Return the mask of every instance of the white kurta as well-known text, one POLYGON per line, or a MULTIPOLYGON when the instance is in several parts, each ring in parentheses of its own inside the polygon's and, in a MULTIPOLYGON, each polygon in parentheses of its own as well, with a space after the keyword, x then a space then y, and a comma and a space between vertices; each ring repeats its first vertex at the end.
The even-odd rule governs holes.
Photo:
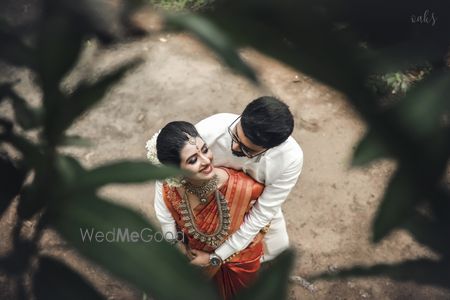
MULTIPOLYGON (((227 129, 238 116, 234 114, 220 113, 209 117, 199 122, 196 127, 201 136, 210 148, 214 156, 213 164, 217 166, 224 166, 243 171, 259 182, 265 184, 265 189, 252 208, 239 229, 232 235, 215 251, 223 260, 234 253, 245 249, 262 228, 271 222, 270 228, 264 239, 265 249, 263 260, 270 260, 288 247, 289 243, 285 221, 281 210, 281 206, 296 183, 301 171, 303 163, 303 152, 297 142, 291 137, 279 146, 270 149, 260 156, 250 159, 246 157, 235 157, 231 151, 231 138, 227 129)), ((164 235, 175 234, 175 222, 162 197, 162 182, 157 182, 155 188, 155 205, 156 215, 161 225, 164 235)))

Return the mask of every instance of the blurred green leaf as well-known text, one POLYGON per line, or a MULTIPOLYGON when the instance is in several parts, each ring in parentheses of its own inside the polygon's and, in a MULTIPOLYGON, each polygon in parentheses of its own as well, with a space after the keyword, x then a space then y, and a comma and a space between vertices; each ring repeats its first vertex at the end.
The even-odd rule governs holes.
MULTIPOLYGON (((23 163, 27 169, 34 170, 34 178, 32 183, 24 187, 21 192, 18 208, 18 214, 24 219, 29 219, 41 209, 45 206, 46 200, 47 202, 52 189, 47 188, 51 181, 48 175, 50 171, 50 167, 47 163, 47 160, 40 145, 33 143, 27 139, 18 135, 12 134, 6 139, 10 144, 23 154, 23 163)), ((56 182, 51 183, 56 185, 56 182)))
POLYGON ((72 299, 74 300, 85 299, 89 300, 94 299, 105 299, 94 287, 79 274, 63 263, 53 258, 44 256, 39 258, 39 262, 37 270, 33 277, 33 292, 37 300, 49 300, 72 299))
MULTIPOLYGON (((446 230, 450 230, 450 187, 446 184, 441 182, 438 186, 430 196, 430 200, 433 213, 436 217, 439 222, 444 222, 446 230)), ((450 239, 447 241, 450 242, 450 239)))
POLYGON ((413 281, 422 284, 434 284, 446 288, 450 288, 450 266, 448 261, 435 261, 428 259, 418 259, 416 260, 408 260, 395 264, 379 264, 372 266, 358 266, 347 269, 339 270, 335 273, 322 273, 309 277, 310 280, 323 280, 340 279, 352 277, 367 277, 371 276, 382 277, 386 276, 398 281, 413 281))
POLYGON ((156 166, 146 161, 121 161, 98 167, 88 171, 76 181, 76 189, 84 190, 85 189, 95 189, 107 184, 120 183, 139 183, 151 180, 163 179, 177 175, 182 174, 179 168, 156 166))
POLYGON ((10 120, 6 119, 0 117, 0 141, 3 141, 9 139, 12 133, 13 128, 13 124, 10 120))
POLYGON ((373 241, 378 242, 394 229, 404 222, 406 218, 411 216, 414 210, 415 205, 421 197, 419 187, 411 180, 411 175, 407 170, 400 167, 392 177, 389 185, 386 190, 381 204, 378 208, 374 221, 373 228, 373 241))
POLYGON ((226 35, 213 24, 205 18, 196 15, 188 14, 169 15, 166 15, 166 25, 172 26, 178 29, 182 29, 190 32, 194 35, 207 46, 213 50, 229 67, 256 83, 258 82, 257 76, 251 67, 241 59, 235 47, 226 35))
POLYGON ((27 170, 24 168, 19 168, 17 164, 18 163, 14 163, 7 153, 0 152, 0 180, 1 184, 0 191, 0 218, 4 212, 9 206, 14 198, 18 195, 26 177, 27 170))
POLYGON ((433 38, 427 37, 422 37, 417 39, 402 41, 400 41, 393 45, 386 45, 381 48, 367 51, 366 53, 362 54, 360 63, 363 65, 369 65, 372 72, 375 73, 386 73, 397 72, 409 69, 413 66, 420 66, 427 65, 431 61, 441 60, 444 55, 442 48, 433 42, 433 38))
POLYGON ((288 279, 294 260, 294 254, 292 250, 286 250, 275 258, 265 270, 260 274, 258 280, 251 286, 237 295, 236 300, 253 299, 264 300, 281 299, 287 299, 287 293, 288 279))
POLYGON ((39 60, 39 73, 44 93, 44 105, 47 111, 52 112, 57 112, 54 107, 59 99, 54 98, 54 91, 59 89, 59 85, 63 77, 75 64, 79 55, 82 43, 83 33, 65 9, 58 9, 55 7, 48 7, 38 40, 39 60))
POLYGON ((1 83, 0 86, 0 103, 8 97, 10 93, 11 87, 14 84, 10 82, 5 82, 7 83, 1 83))
POLYGON ((90 147, 92 146, 92 142, 90 140, 77 135, 67 135, 65 136, 64 136, 60 145, 61 146, 73 146, 86 147, 90 147))
POLYGON ((45 168, 45 162, 44 155, 40 146, 21 136, 14 134, 10 134, 7 139, 7 141, 23 154, 23 160, 27 167, 35 169, 35 171, 40 172, 45 168))
POLYGON ((12 100, 12 104, 14 109, 15 117, 18 123, 22 128, 26 130, 33 129, 41 125, 41 110, 33 108, 29 106, 25 99, 18 95, 14 90, 10 89, 8 95, 12 100))
POLYGON ((59 202, 57 207, 53 207, 50 217, 51 222, 60 233, 87 258, 91 259, 109 271, 114 275, 126 280, 144 291, 150 293, 155 299, 189 299, 193 300, 202 299, 217 299, 211 284, 206 282, 194 269, 190 267, 186 258, 181 255, 178 250, 167 243, 159 241, 156 229, 142 217, 131 210, 109 202, 104 201, 93 195, 74 195, 71 201, 59 202), (97 241, 94 236, 90 241, 88 235, 83 235, 88 229, 105 234, 105 240, 97 241), (120 240, 119 229, 124 233, 128 229, 130 239, 120 240), (110 235, 108 239, 107 233, 113 231, 117 234, 115 239, 110 235), (138 233, 137 241, 133 241, 132 232, 138 233))
MULTIPOLYGON (((442 238, 450 236, 450 231, 449 224, 450 220, 447 219, 447 223, 437 221, 433 218, 422 213, 416 212, 414 215, 401 225, 401 227, 409 232, 414 238, 418 242, 429 247, 433 250, 442 255, 448 255, 450 252, 450 240, 442 238)), ((448 216, 450 212, 446 212, 448 216)))
POLYGON ((19 238, 18 236, 21 225, 16 223, 14 228, 13 238, 12 236, 13 241, 14 249, 4 254, 0 257, 0 264, 1 268, 5 270, 5 275, 9 275, 13 277, 19 276, 30 270, 30 265, 31 265, 33 256, 37 253, 38 249, 36 244, 28 240, 19 238))
POLYGON ((37 65, 36 60, 36 55, 35 51, 31 48, 27 46, 15 35, 11 33, 11 28, 7 28, 3 22, 0 26, 0 39, 1 43, 0 52, 0 59, 10 63, 16 66, 24 66, 28 67, 32 69, 36 69, 37 65))
POLYGON ((76 158, 66 155, 58 155, 56 158, 56 170, 58 173, 58 177, 61 184, 60 186, 56 187, 56 190, 66 192, 66 189, 75 185, 77 181, 84 177, 87 173, 87 172, 76 158))
POLYGON ((60 90, 60 85, 63 78, 75 64, 80 52, 84 33, 74 20, 72 16, 64 7, 60 7, 57 1, 45 2, 43 21, 40 29, 37 47, 39 56, 39 67, 38 74, 40 78, 40 82, 43 92, 43 104, 45 113, 44 124, 44 131, 47 141, 50 145, 55 145, 58 141, 62 132, 58 131, 63 121, 63 109, 65 109, 64 97, 60 90))
POLYGON ((128 63, 102 78, 97 82, 92 85, 83 85, 77 88, 77 89, 64 103, 64 113, 60 116, 59 121, 53 128, 48 128, 52 136, 60 136, 64 130, 66 130, 74 121, 78 117, 102 99, 110 87, 116 83, 124 76, 126 72, 135 67, 140 63, 139 59, 128 63))
POLYGON ((364 102, 367 106, 371 105, 370 98, 365 97, 362 80, 366 77, 368 70, 359 64, 357 60, 358 55, 361 50, 356 46, 357 40, 350 35, 335 31, 329 16, 308 1, 271 0, 267 1, 254 1, 219 1, 216 9, 206 12, 206 15, 219 24, 221 29, 244 46, 252 47, 311 76, 324 83, 330 85, 352 97, 356 101, 364 102))
POLYGON ((388 151, 384 145, 382 141, 374 132, 369 130, 363 138, 362 138, 357 146, 353 155, 352 166, 363 166, 377 159, 386 158, 390 156, 388 151))
POLYGON ((71 189, 79 178, 84 176, 86 172, 79 162, 73 157, 66 155, 56 155, 55 160, 55 167, 51 174, 39 172, 35 175, 33 182, 29 185, 25 186, 22 190, 18 207, 18 214, 24 219, 29 219, 48 204, 53 205, 53 202, 60 202, 66 199, 73 191, 71 189))
POLYGON ((450 74, 440 72, 425 79, 409 90, 404 99, 399 104, 399 116, 404 126, 408 128, 419 138, 426 138, 431 135, 435 134, 436 130, 442 126, 442 115, 450 110, 450 74))
MULTIPOLYGON (((60 0, 58 4, 67 9, 70 14, 74 16, 74 23, 77 24, 79 29, 84 31, 87 35, 94 36, 99 39, 102 43, 109 43, 117 41, 125 37, 126 28, 124 27, 129 19, 129 14, 133 12, 133 8, 129 7, 132 1, 126 1, 119 3, 112 1, 103 1, 81 0, 77 1, 67 0, 60 0)), ((133 7, 137 10, 137 5, 133 7)), ((134 4, 138 1, 133 0, 134 4)), ((140 1, 144 2, 145 0, 140 1)))
POLYGON ((37 212, 44 208, 47 198, 43 197, 41 193, 39 193, 39 189, 36 185, 36 182, 31 184, 23 187, 20 193, 19 203, 18 205, 17 212, 18 216, 22 219, 27 220, 31 219, 37 212))

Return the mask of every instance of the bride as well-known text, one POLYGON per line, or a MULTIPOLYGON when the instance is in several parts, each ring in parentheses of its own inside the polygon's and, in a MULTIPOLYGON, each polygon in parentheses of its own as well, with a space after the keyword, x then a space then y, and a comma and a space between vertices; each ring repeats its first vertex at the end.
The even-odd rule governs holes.
POLYGON ((192 264, 204 267, 204 271, 216 283, 219 293, 223 299, 232 299, 240 289, 247 286, 256 278, 260 265, 260 259, 263 253, 262 236, 257 237, 251 245, 222 262, 219 256, 214 254, 214 250, 224 242, 228 236, 238 230, 251 206, 263 191, 264 186, 242 172, 227 168, 213 167, 213 155, 192 124, 187 122, 177 121, 169 123, 147 143, 148 157, 154 164, 160 163, 175 166, 189 173, 181 179, 171 178, 156 186, 157 192, 163 193, 164 205, 155 206, 157 216, 162 228, 164 236, 170 235, 175 237, 177 231, 181 230, 187 238, 183 244, 176 239, 171 240, 190 258, 192 264), (168 215, 172 218, 162 217, 168 215))

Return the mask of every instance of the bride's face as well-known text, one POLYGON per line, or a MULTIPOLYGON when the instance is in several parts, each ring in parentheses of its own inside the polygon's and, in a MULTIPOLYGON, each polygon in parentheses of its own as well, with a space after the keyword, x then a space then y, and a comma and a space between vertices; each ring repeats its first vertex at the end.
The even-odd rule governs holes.
POLYGON ((195 145, 191 144, 188 141, 181 150, 180 153, 181 162, 180 163, 180 168, 191 173, 186 177, 194 181, 199 181, 210 180, 214 175, 213 159, 213 155, 211 151, 202 139, 196 136, 195 141, 195 145))

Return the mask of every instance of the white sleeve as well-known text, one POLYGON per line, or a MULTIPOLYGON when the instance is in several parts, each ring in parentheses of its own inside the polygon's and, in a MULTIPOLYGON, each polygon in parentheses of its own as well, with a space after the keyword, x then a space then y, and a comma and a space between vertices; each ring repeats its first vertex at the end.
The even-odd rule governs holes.
POLYGON ((155 189, 154 206, 157 218, 161 225, 161 229, 164 237, 167 239, 174 239, 178 236, 176 234, 177 232, 175 224, 175 220, 167 207, 162 195, 163 186, 161 181, 155 181, 155 189))
POLYGON ((287 168, 270 183, 266 183, 265 189, 252 208, 240 228, 233 234, 219 247, 214 252, 224 260, 234 253, 242 250, 246 248, 263 227, 267 225, 281 208, 282 203, 285 201, 289 193, 296 183, 301 171, 304 158, 300 157, 287 168))
POLYGON ((225 132, 227 134, 227 128, 238 116, 238 115, 227 113, 220 113, 208 117, 198 122, 195 126, 197 130, 206 143, 210 146, 215 143, 218 138, 225 132))

